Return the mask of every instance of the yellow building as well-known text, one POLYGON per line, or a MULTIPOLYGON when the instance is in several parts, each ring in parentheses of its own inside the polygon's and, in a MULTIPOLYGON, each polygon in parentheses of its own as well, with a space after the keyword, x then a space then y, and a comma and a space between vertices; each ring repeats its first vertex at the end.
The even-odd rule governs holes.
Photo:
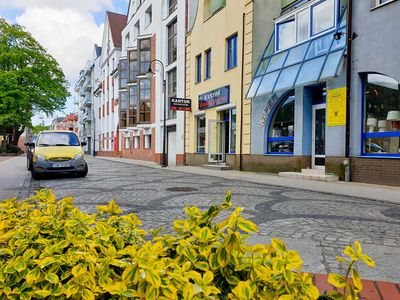
POLYGON ((189 14, 188 31, 186 38, 186 98, 192 99, 192 111, 186 114, 185 143, 186 161, 187 165, 203 165, 215 163, 225 163, 235 169, 241 169, 242 154, 250 154, 250 121, 251 103, 244 98, 251 80, 252 64, 252 34, 253 0, 199 0, 191 2, 194 6, 189 14))

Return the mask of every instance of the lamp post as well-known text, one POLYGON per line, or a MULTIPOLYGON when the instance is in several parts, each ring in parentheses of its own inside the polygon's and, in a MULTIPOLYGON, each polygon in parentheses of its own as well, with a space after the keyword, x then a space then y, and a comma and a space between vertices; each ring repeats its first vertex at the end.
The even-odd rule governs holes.
POLYGON ((167 167, 166 152, 166 139, 167 133, 166 122, 167 102, 166 87, 166 83, 164 71, 165 69, 164 65, 161 61, 157 59, 153 59, 150 63, 149 65, 149 69, 147 73, 147 78, 151 80, 155 75, 155 72, 153 72, 151 67, 153 63, 157 63, 161 66, 162 70, 157 72, 161 73, 162 77, 163 91, 164 102, 163 117, 163 143, 161 167, 167 167))

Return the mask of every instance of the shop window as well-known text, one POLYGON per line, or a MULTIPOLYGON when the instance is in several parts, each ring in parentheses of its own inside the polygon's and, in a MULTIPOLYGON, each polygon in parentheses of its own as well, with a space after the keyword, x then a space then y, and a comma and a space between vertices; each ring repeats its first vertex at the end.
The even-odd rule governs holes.
POLYGON ((150 123, 151 121, 150 114, 151 116, 151 105, 150 84, 150 80, 146 79, 143 79, 139 81, 139 122, 142 123, 150 123))
POLYGON ((177 21, 176 19, 169 25, 168 26, 168 64, 170 64, 176 61, 177 57, 177 21))
POLYGON ((139 73, 142 74, 146 74, 149 68, 149 66, 151 59, 151 39, 142 39, 138 41, 139 45, 139 73))
POLYGON ((211 78, 211 48, 205 51, 205 79, 207 79, 211 78))
POLYGON ((126 128, 127 126, 127 117, 128 101, 127 92, 125 91, 121 91, 120 94, 120 127, 122 128, 126 128))
POLYGON ((300 43, 309 39, 313 36, 317 35, 327 30, 334 28, 336 22, 337 10, 335 6, 339 0, 313 0, 300 11, 296 11, 278 19, 275 24, 276 38, 276 51, 283 50, 292 47, 296 44, 300 43))
POLYGON ((135 84, 134 86, 130 86, 128 90, 129 92, 129 111, 128 126, 132 127, 137 125, 138 104, 137 93, 137 87, 135 84))
POLYGON ((197 118, 197 152, 200 153, 205 153, 205 142, 206 134, 205 136, 206 128, 206 120, 205 116, 200 116, 198 117, 197 118))
POLYGON ((136 82, 137 78, 138 70, 138 63, 137 54, 137 50, 133 50, 128 52, 129 62, 129 82, 136 82))
MULTIPOLYGON (((167 73, 167 77, 168 83, 167 87, 168 89, 168 99, 173 98, 174 98, 178 95, 176 94, 177 88, 177 75, 176 68, 167 73)), ((168 119, 175 119, 176 117, 176 111, 170 109, 170 101, 168 101, 168 119)))
POLYGON ((364 110, 363 155, 396 156, 400 157, 400 84, 395 80, 387 76, 378 74, 368 74, 365 79, 364 110))
POLYGON ((236 34, 228 38, 227 39, 227 70, 229 70, 235 68, 237 65, 237 34, 236 34))
POLYGON ((267 154, 293 154, 294 148, 294 119, 295 97, 293 92, 287 96, 279 103, 281 103, 276 109, 271 120, 268 132, 267 143, 267 154))
POLYGON ((230 154, 235 154, 236 152, 236 119, 237 113, 236 108, 234 108, 230 110, 226 110, 223 112, 223 116, 225 124, 225 151, 230 154))
POLYGON ((201 54, 200 54, 196 56, 196 74, 195 72, 196 76, 195 81, 197 83, 201 82, 201 66, 202 64, 201 59, 202 61, 201 57, 201 54))
POLYGON ((125 58, 124 60, 120 60, 119 65, 119 74, 120 86, 119 84, 120 89, 122 89, 126 88, 128 76, 127 71, 127 61, 125 58))

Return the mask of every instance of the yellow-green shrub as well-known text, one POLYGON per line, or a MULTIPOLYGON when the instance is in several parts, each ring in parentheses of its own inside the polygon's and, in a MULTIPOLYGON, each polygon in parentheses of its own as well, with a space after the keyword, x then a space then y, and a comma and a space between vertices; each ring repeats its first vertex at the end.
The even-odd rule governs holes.
POLYGON ((297 252, 288 249, 280 239, 273 239, 270 245, 247 245, 246 240, 248 235, 257 231, 256 225, 241 216, 242 208, 236 208, 230 216, 221 222, 216 222, 215 217, 223 210, 231 208, 231 198, 228 192, 224 204, 212 206, 204 212, 194 206, 185 208, 187 219, 174 221, 175 234, 158 235, 160 230, 153 230, 151 240, 145 240, 146 232, 140 228, 141 222, 134 214, 122 215, 121 209, 112 201, 106 206, 98 206, 98 214, 88 215, 73 206, 72 198, 66 198, 56 201, 53 192, 43 190, 31 198, 19 202, 14 199, 0 203, 0 299, 30 299, 37 298, 60 299, 224 299, 318 299, 319 292, 312 282, 312 275, 301 272, 302 260, 297 252))

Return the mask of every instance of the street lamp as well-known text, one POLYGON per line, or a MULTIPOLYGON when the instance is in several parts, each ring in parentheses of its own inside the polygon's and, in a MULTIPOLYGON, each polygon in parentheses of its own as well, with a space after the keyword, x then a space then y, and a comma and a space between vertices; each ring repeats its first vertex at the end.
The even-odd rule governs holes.
POLYGON ((164 105, 163 116, 163 148, 161 166, 163 167, 167 167, 166 152, 166 137, 167 133, 166 122, 167 102, 166 87, 166 83, 164 71, 165 69, 164 65, 161 61, 157 59, 153 59, 149 64, 149 68, 147 73, 146 74, 147 78, 150 80, 155 76, 155 72, 153 72, 151 67, 153 62, 155 63, 159 63, 159 64, 162 68, 161 72, 159 71, 157 72, 161 73, 162 77, 163 87, 164 105))

